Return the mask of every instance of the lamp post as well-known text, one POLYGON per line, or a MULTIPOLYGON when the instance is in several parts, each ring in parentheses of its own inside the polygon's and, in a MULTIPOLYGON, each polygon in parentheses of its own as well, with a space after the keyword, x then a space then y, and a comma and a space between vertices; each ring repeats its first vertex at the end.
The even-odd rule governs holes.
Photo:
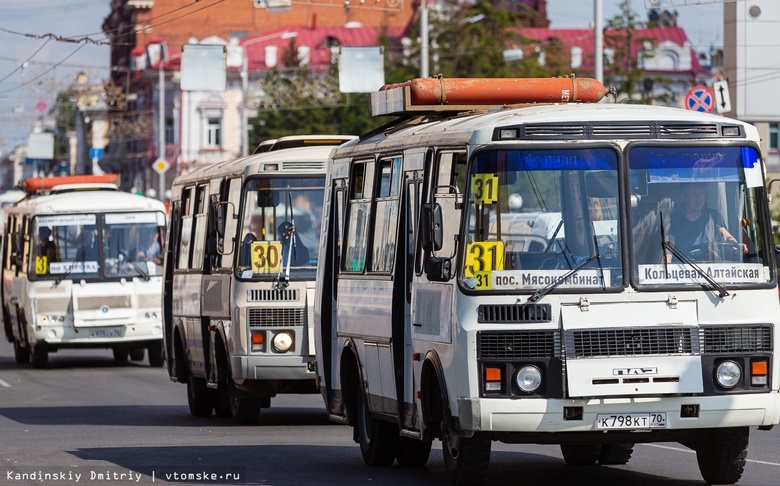
MULTIPOLYGON (((165 75, 163 65, 163 58, 161 54, 158 66, 158 82, 159 92, 158 96, 159 128, 159 137, 158 160, 165 160, 165 115, 164 111, 165 107, 165 75)), ((158 170, 158 197, 161 201, 165 201, 165 172, 158 170)))
POLYGON ((294 31, 287 31, 280 33, 247 40, 243 45, 242 65, 240 73, 242 89, 241 116, 241 128, 242 132, 241 147, 241 152, 242 156, 248 156, 248 145, 249 141, 248 130, 248 112, 247 107, 248 85, 248 57, 246 49, 248 45, 269 40, 278 38, 283 39, 288 39, 297 37, 298 33, 294 31))
POLYGON ((429 25, 428 10, 427 6, 428 0, 421 0, 420 20, 421 40, 420 77, 425 78, 429 77, 429 25))

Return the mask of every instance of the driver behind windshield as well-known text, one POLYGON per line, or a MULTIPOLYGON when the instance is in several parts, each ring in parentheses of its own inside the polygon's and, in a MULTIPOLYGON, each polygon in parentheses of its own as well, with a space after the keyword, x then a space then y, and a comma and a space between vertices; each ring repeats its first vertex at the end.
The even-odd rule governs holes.
MULTIPOLYGON (((736 238, 727 230, 724 220, 717 210, 707 207, 706 200, 706 186, 702 183, 683 184, 681 191, 682 208, 674 211, 671 215, 667 240, 684 253, 689 254, 692 249, 699 247, 706 247, 713 244, 728 243, 733 243, 735 252, 741 249, 742 253, 748 253, 748 247, 745 243, 739 244, 736 238)), ((666 256, 667 262, 671 262, 672 254, 668 252, 666 256)))

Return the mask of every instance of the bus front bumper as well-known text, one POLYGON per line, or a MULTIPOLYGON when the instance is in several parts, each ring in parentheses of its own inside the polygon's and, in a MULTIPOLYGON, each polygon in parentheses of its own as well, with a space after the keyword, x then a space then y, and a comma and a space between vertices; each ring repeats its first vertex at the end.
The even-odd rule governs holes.
POLYGON ((629 414, 666 413, 665 430, 697 429, 751 426, 770 426, 780 423, 780 396, 776 390, 770 393, 711 396, 575 399, 486 399, 458 398, 458 417, 461 431, 515 432, 597 432, 597 416, 609 414, 629 414), (581 407, 581 415, 575 420, 565 420, 564 410, 581 407), (682 408, 698 404, 697 417, 683 417, 682 408))

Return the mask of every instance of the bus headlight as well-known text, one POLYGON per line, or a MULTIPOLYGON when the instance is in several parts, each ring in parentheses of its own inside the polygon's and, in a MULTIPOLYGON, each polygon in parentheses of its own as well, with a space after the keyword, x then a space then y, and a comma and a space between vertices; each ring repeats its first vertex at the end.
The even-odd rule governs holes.
POLYGON ((293 343, 293 336, 288 332, 280 332, 275 334, 272 341, 273 347, 275 351, 282 353, 289 351, 292 347, 293 343))
POLYGON ((532 393, 540 387, 542 382, 542 374, 539 368, 533 365, 527 365, 519 370, 516 375, 516 383, 520 390, 526 393, 532 393))
POLYGON ((720 363, 716 369, 716 381, 721 387, 729 389, 734 388, 739 382, 741 378, 741 370, 738 364, 733 361, 728 360, 720 363))

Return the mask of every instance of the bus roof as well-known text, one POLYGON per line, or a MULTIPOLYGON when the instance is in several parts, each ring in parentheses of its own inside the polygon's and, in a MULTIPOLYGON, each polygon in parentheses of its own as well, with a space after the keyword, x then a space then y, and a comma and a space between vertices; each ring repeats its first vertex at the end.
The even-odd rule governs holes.
POLYGON ((143 196, 120 191, 111 191, 108 195, 105 191, 97 190, 95 191, 76 191, 53 194, 33 195, 21 201, 12 207, 5 208, 5 212, 19 212, 27 214, 47 214, 87 212, 92 213, 144 211, 158 211, 165 212, 165 206, 161 201, 143 196))
POLYGON ((510 142, 525 141, 614 140, 659 139, 736 138, 754 138, 759 137, 754 126, 735 119, 677 108, 657 106, 604 103, 588 104, 541 104, 512 108, 494 109, 486 112, 453 114, 442 117, 424 115, 411 121, 367 134, 359 143, 352 142, 336 149, 334 158, 357 152, 430 144, 433 136, 436 144, 480 144, 504 140, 510 142), (498 138, 498 130, 505 127, 517 127, 516 136, 512 138, 498 138), (739 135, 729 136, 721 130, 725 127, 740 127, 739 135))
POLYGON ((173 186, 183 184, 193 181, 204 180, 242 173, 248 175, 264 172, 283 171, 287 173, 314 174, 325 174, 330 153, 335 148, 331 146, 309 146, 304 147, 265 152, 202 167, 188 174, 177 177, 173 186), (275 164, 276 168, 272 169, 275 164))
POLYGON ((348 135, 292 135, 264 141, 259 144, 254 152, 256 154, 271 151, 310 146, 337 146, 357 138, 356 136, 348 135))

